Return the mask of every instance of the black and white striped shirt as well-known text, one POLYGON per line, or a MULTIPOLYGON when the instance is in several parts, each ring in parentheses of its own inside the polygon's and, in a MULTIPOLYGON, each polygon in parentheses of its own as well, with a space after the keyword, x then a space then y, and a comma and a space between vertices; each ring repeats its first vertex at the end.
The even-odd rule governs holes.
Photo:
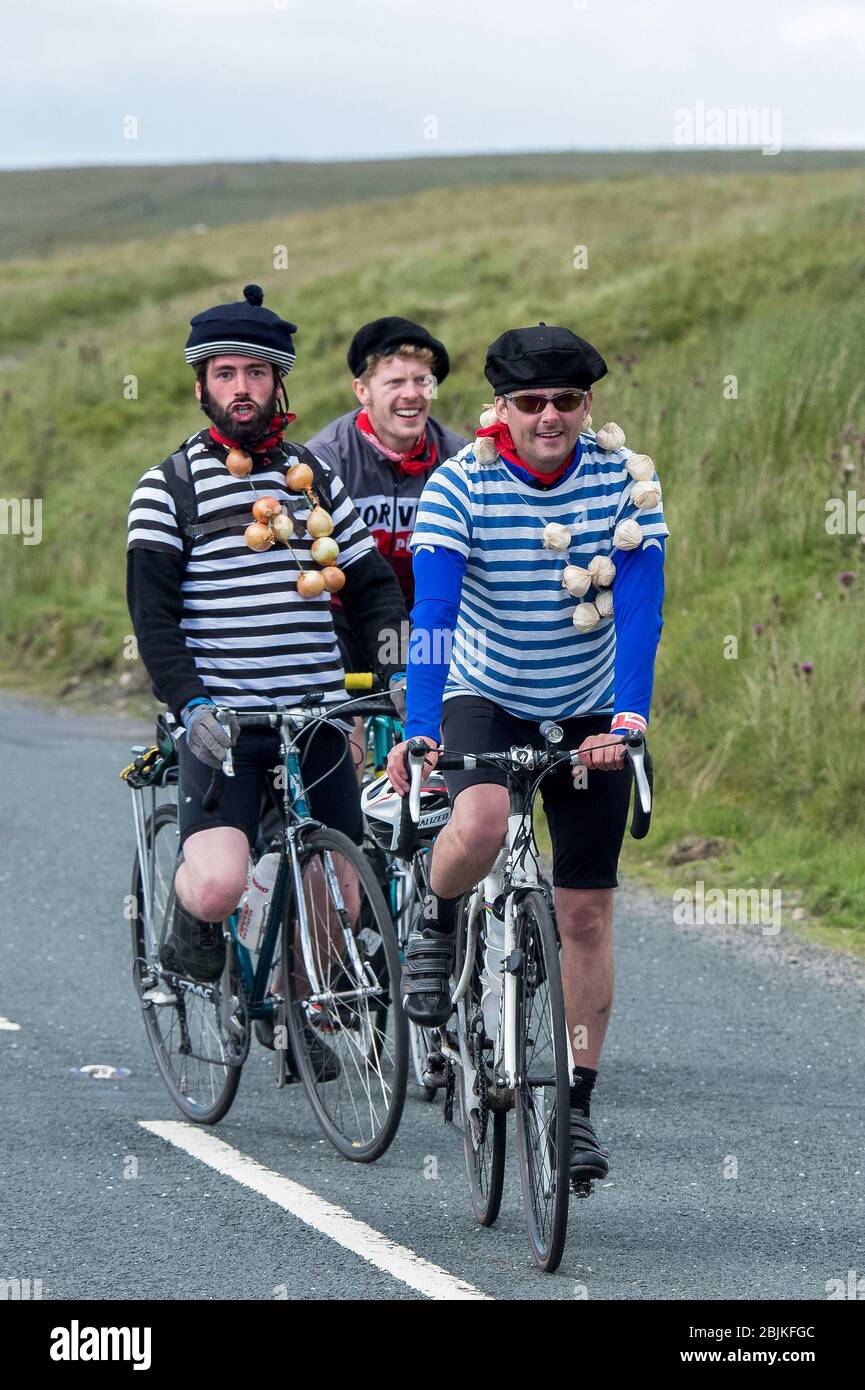
MULTIPOLYGON (((180 587, 182 603, 180 626, 198 676, 213 700, 241 708, 265 707, 299 698, 312 689, 322 691, 325 702, 344 700, 344 674, 334 634, 329 593, 305 600, 295 588, 300 567, 318 569, 311 555, 312 538, 307 534, 263 552, 251 551, 244 542, 245 521, 193 542, 180 587)), ((270 459, 258 460, 247 478, 232 478, 225 466, 226 449, 213 443, 206 429, 188 440, 185 448, 195 491, 199 523, 245 510, 252 522, 252 505, 260 495, 297 500, 285 485, 285 462, 276 467, 270 459)), ((141 548, 182 558, 184 546, 172 496, 161 469, 155 467, 143 475, 133 494, 128 517, 128 550, 141 548)), ((323 465, 328 475, 339 566, 345 570, 376 547, 337 475, 323 465)), ((292 513, 305 521, 309 508, 305 507, 292 513)))

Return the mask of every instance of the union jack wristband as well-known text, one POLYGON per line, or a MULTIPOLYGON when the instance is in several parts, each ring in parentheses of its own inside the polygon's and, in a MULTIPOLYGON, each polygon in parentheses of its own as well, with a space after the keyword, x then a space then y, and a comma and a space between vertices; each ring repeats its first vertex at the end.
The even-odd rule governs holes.
POLYGON ((645 733, 647 729, 647 720, 642 716, 633 712, 622 712, 614 715, 611 724, 610 732, 614 734, 626 734, 630 732, 638 732, 645 733))

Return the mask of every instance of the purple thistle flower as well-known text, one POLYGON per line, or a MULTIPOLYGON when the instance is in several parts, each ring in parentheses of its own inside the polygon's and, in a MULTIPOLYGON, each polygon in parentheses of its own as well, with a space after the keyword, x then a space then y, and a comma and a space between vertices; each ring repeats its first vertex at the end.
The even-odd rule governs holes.
POLYGON ((839 584, 846 588, 851 586, 856 577, 855 572, 847 570, 848 571, 841 572, 837 577, 839 584))
POLYGON ((756 636, 760 636, 764 630, 764 624, 759 622, 753 625, 753 631, 756 636))

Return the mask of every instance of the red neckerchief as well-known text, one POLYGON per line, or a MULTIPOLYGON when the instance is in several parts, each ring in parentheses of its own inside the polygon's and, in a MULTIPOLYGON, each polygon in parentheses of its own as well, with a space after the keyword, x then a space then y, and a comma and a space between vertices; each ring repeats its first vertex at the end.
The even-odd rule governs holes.
POLYGON ((533 477, 546 485, 553 484, 561 479, 573 463, 574 455, 573 451, 559 468, 551 472, 544 472, 535 468, 519 456, 507 424, 503 422, 496 422, 496 424, 476 430, 477 437, 488 437, 492 438, 500 455, 508 461, 527 472, 533 477))
POLYGON ((437 447, 431 439, 427 445, 427 433, 425 429, 411 449, 405 452, 392 451, 380 441, 373 430, 367 411, 362 409, 354 420, 356 426, 376 449, 393 462, 407 475, 415 475, 432 469, 437 464, 437 447))
POLYGON ((294 413, 273 415, 270 426, 270 433, 263 439, 251 447, 241 444, 225 435, 213 423, 210 427, 209 433, 214 442, 229 448, 235 448, 244 452, 257 454, 267 452, 282 441, 285 428, 297 418, 294 413))

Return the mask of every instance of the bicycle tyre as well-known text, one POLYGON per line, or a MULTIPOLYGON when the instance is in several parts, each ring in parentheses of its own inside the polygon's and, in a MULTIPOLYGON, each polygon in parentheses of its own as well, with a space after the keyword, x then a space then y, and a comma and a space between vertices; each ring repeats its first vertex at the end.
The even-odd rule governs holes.
MULTIPOLYGON (((503 1192, 507 1135, 505 1110, 487 1110, 485 1120, 477 1121, 467 1109, 463 1078, 459 1088, 464 1134, 464 1149, 472 1209, 478 1223, 485 1227, 493 1226, 499 1214, 503 1192)), ((483 944, 478 940, 475 953, 475 964, 466 990, 464 1015, 468 1030, 473 1030, 483 1018, 481 1007, 483 944)), ((467 909, 471 894, 462 898, 457 914, 454 980, 458 981, 462 973, 466 945, 467 909)), ((477 1051, 480 1038, 476 1035, 466 1037, 466 1043, 477 1051)))
MULTIPOLYGON (((409 1054, 407 1019, 400 1005, 400 959, 393 922, 374 874, 360 848, 341 832, 326 828, 307 834, 300 852, 300 872, 303 877, 316 857, 330 851, 344 857, 356 874, 383 945, 388 979, 381 984, 381 996, 357 1006, 357 1022, 345 1024, 346 1004, 322 1007, 314 1016, 304 998, 298 997, 295 968, 302 968, 302 954, 295 940, 293 913, 295 899, 294 886, 287 895, 282 927, 283 973, 287 1021, 296 1068, 322 1131, 342 1156, 354 1162, 373 1162, 387 1150, 396 1134, 405 1101, 409 1054), (324 1028, 329 1042, 335 1042, 341 1073, 334 1080, 321 1081, 309 1051, 308 1024, 312 1018, 320 1040, 324 1028), (354 1102, 344 1105, 344 1092, 352 1078, 352 1069, 363 1088, 369 1070, 374 1071, 376 1099, 366 1090, 366 1106, 370 1119, 367 1133, 354 1102), (372 1015, 391 1026, 383 1034, 372 1021, 372 1015), (364 1030, 371 1030, 374 1044, 371 1050, 364 1030), (389 1086, 383 1077, 386 1070, 392 1073, 389 1086), (362 1035, 359 1041, 351 1038, 352 1031, 362 1035)), ((328 967, 343 978, 350 967, 335 955, 328 967)))
MULTIPOLYGON (((133 974, 147 1036, 158 1070, 173 1101, 186 1118, 200 1124, 215 1124, 227 1113, 234 1099, 240 1080, 241 1065, 229 1061, 207 1062, 208 1071, 199 1070, 199 1075, 209 1078, 209 1095, 204 1101, 190 1094, 190 1080, 185 1066, 172 1063, 172 1038, 180 1027, 181 1010, 187 1010, 187 1001, 178 999, 177 1006, 160 1006, 144 998, 146 990, 143 984, 153 967, 147 936, 141 866, 137 850, 133 865, 131 890, 136 909, 131 923, 133 948, 133 974)), ((166 860, 172 867, 172 882, 165 888, 165 878, 157 892, 154 933, 157 943, 162 939, 165 914, 170 904, 178 827, 177 807, 171 803, 162 803, 144 824, 148 853, 157 853, 158 836, 168 834, 171 840, 166 860)), ((190 1011, 197 1010, 204 1016, 206 1002, 190 994, 190 1011)), ((218 1023, 214 1033, 219 1037, 218 1023)), ((188 1030, 189 1020, 183 1017, 188 1030)))
POLYGON ((528 892, 517 905, 516 947, 524 954, 517 982, 517 1070, 515 1093, 517 1150, 525 1220, 533 1258, 540 1269, 550 1273, 559 1266, 565 1243, 569 1210, 569 1068, 564 1003, 555 926, 550 908, 542 892, 528 892), (541 1038, 540 1020, 546 1020, 546 1038, 541 1038), (536 1015, 533 1007, 536 997, 542 1003, 536 1015))

